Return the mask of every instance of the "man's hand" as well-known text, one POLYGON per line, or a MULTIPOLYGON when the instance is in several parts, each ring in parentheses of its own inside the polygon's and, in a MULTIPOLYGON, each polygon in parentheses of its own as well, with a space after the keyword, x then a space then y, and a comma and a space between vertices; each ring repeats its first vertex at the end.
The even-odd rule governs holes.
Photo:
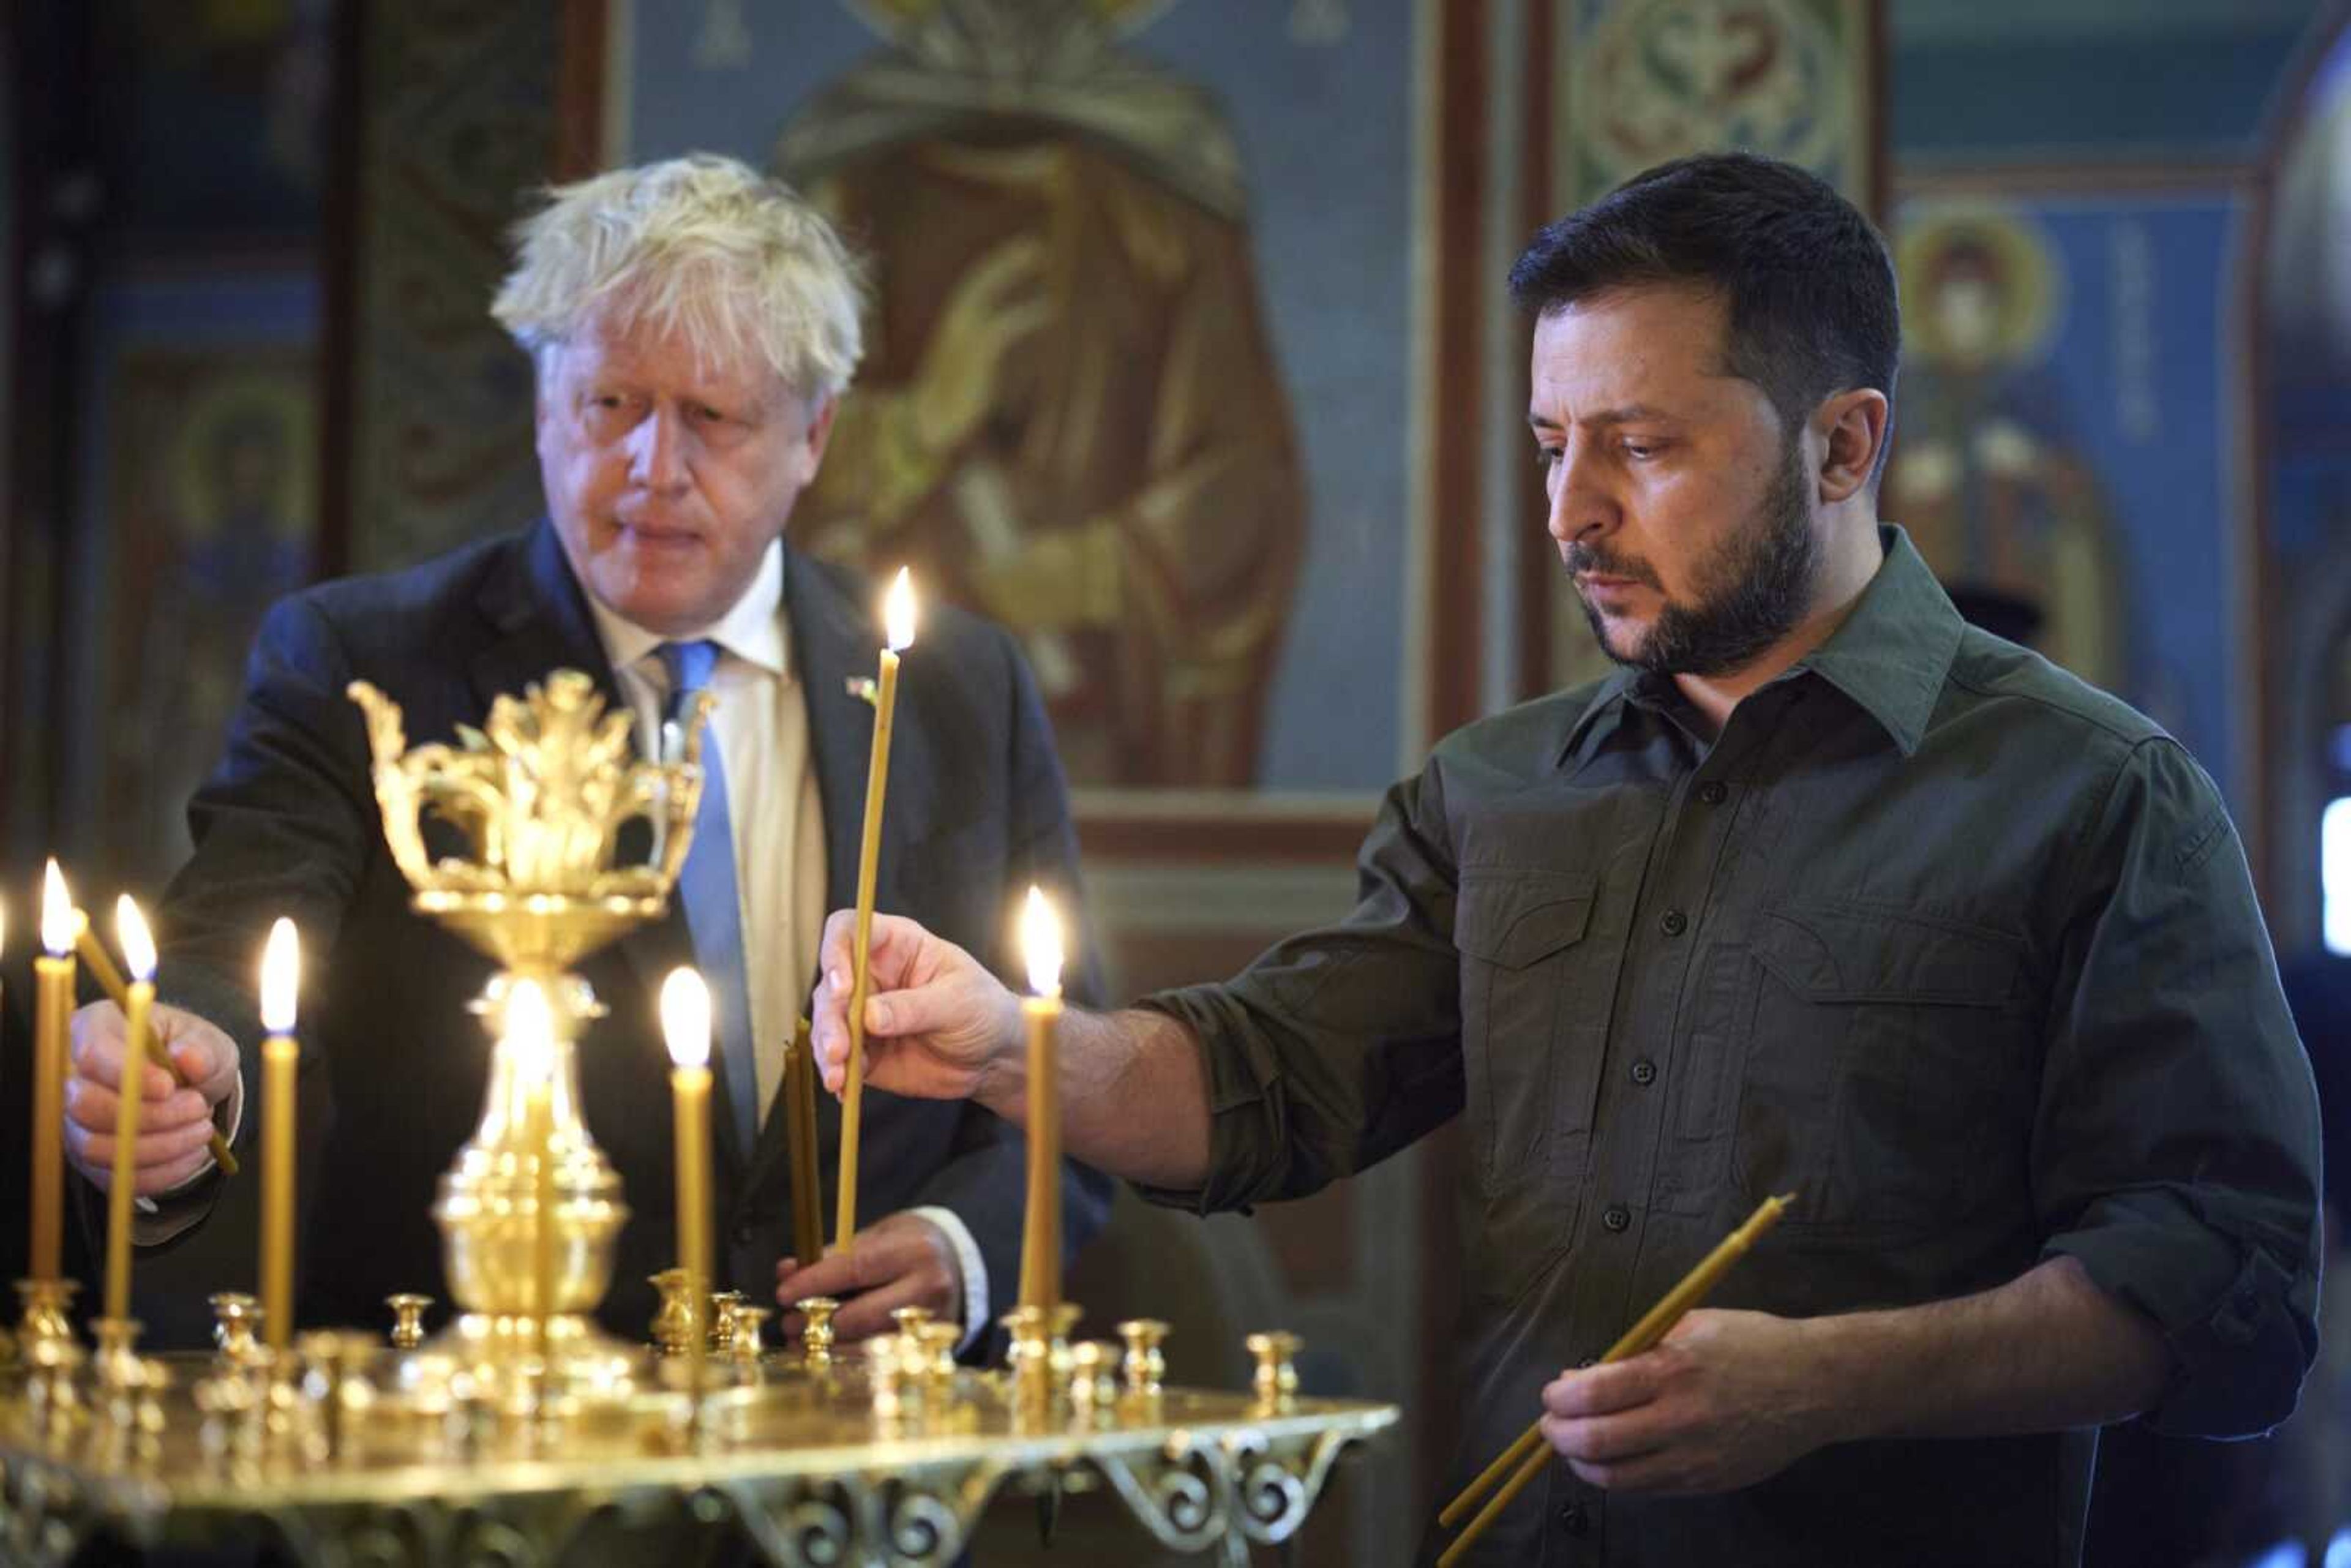
MULTIPOLYGON (((144 1067, 136 1151, 136 1195, 152 1196, 169 1191, 197 1173, 210 1157, 207 1145, 215 1129, 214 1110, 230 1093, 237 1080, 239 1054, 235 1042, 205 1019, 177 1009, 158 1005, 152 1015, 155 1036, 193 1085, 183 1090, 166 1068, 151 1059, 144 1067)), ((65 1150, 73 1166, 101 1189, 110 1187, 116 1141, 114 1137, 126 1050, 125 1018, 112 1001, 102 1001, 80 1009, 72 1019, 71 1073, 64 1086, 65 1150)))
MULTIPOLYGON (((910 1305, 928 1309, 935 1320, 961 1325, 963 1315, 963 1282, 954 1244, 944 1230, 925 1217, 898 1212, 860 1229, 848 1249, 831 1249, 823 1259, 804 1267, 789 1256, 778 1262, 777 1301, 786 1310, 812 1296, 832 1297, 843 1304, 832 1322, 838 1339, 845 1344, 893 1329, 893 1310, 910 1305)), ((783 1321, 784 1333, 796 1335, 805 1324, 802 1314, 791 1311, 783 1321)))
MULTIPOLYGON (((878 914, 873 920, 869 948, 869 989, 865 1024, 866 1081, 875 1087, 915 1098, 988 1100, 1017 1076, 1022 1037, 1019 1000, 969 954, 904 918, 878 914)), ((827 922, 820 956, 822 977, 811 1001, 811 1038, 826 1086, 838 1094, 844 1088, 849 1045, 848 1009, 852 982, 853 911, 836 911, 827 922)))
POLYGON ((1654 1350, 1621 1362, 1565 1373, 1542 1389, 1543 1436, 1585 1481, 1606 1489, 1687 1494, 1735 1490, 1766 1479, 1834 1437, 1805 1322, 1759 1312, 1702 1310, 1691 1312, 1654 1350))

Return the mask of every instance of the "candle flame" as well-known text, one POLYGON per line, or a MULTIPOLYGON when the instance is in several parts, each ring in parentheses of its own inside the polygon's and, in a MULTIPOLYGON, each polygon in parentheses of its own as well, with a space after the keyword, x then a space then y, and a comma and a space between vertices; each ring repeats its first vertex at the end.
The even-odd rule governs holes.
POLYGON ((914 641, 915 603, 912 589, 909 569, 902 567, 896 575, 885 599, 884 616, 887 643, 893 652, 902 651, 914 641))
POLYGON ((118 897, 117 925, 118 939, 133 980, 152 981, 157 965, 156 949, 150 928, 135 904, 127 894, 118 897))
POLYGON ((506 1039, 514 1054, 517 1066, 527 1083, 549 1074, 553 1054, 553 1019, 546 994, 538 981, 525 978, 515 983, 507 999, 504 1022, 506 1039))
POLYGON ((281 916, 274 923, 266 945, 261 978, 261 1014, 265 1029, 274 1035, 292 1035, 296 1028, 300 962, 298 933, 292 920, 281 916))
POLYGON ((1061 975, 1064 958, 1061 927, 1056 911, 1039 887, 1030 885, 1021 922, 1022 944, 1032 991, 1040 997, 1058 998, 1061 993, 1061 975))
POLYGON ((711 1049, 711 1003, 707 987, 697 972, 687 966, 672 970, 662 988, 660 1008, 668 1051, 674 1064, 681 1068, 706 1067, 711 1049))
POLYGON ((75 944, 74 912, 70 897, 57 862, 52 858, 47 863, 41 921, 41 938, 43 946, 51 957, 64 957, 71 952, 75 944))

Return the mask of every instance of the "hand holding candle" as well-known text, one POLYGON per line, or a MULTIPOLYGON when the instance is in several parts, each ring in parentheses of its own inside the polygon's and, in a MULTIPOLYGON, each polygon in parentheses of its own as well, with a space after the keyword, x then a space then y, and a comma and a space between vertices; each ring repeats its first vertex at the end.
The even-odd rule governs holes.
POLYGON ((848 1011, 850 1046, 842 1103, 839 1189, 835 1244, 845 1249, 854 1239, 856 1228, 856 1179, 863 1069, 864 1012, 869 983, 869 951, 888 762, 901 652, 914 641, 914 606, 908 570, 901 568, 886 598, 884 616, 888 645, 881 653, 874 699, 876 713, 862 839, 852 956, 852 989, 848 1011))
MULTIPOLYGON (((113 965, 104 946, 86 925, 76 922, 75 950, 102 990, 126 1015, 130 1011, 126 981, 113 965)), ((182 1089, 198 1087, 169 1050, 163 1049, 160 1036, 152 1030, 143 1046, 149 1060, 162 1067, 182 1089)), ((209 1139, 208 1153, 224 1176, 237 1176, 241 1166, 229 1147, 226 1138, 215 1131, 209 1139)))
MULTIPOLYGON (((1729 1234, 1640 1319, 1600 1359, 1601 1365, 1621 1362, 1654 1348, 1719 1282, 1761 1236, 1775 1225, 1795 1195, 1767 1197, 1740 1227, 1729 1234)), ((1500 1488, 1438 1559, 1439 1568, 1453 1568, 1503 1510, 1542 1473, 1549 1461, 1540 1418, 1440 1512, 1439 1525, 1449 1528, 1459 1521, 1481 1496, 1499 1483, 1500 1488)))
POLYGON ((114 1155, 110 1187, 103 1315, 117 1322, 129 1318, 129 1283, 139 1118, 144 1095, 145 1048, 153 1001, 157 956, 151 932, 134 903, 126 894, 117 901, 118 936, 131 974, 126 1006, 126 1043, 116 1115, 114 1155))
POLYGON ((298 1044, 294 1037, 299 982, 298 940, 292 921, 281 917, 273 925, 265 951, 261 980, 261 1012, 266 1037, 263 1044, 263 1226, 261 1240, 261 1294, 266 1340, 271 1349, 281 1352, 290 1343, 294 1240, 295 1125, 298 1044))
POLYGON ((1028 1182, 1019 1301, 1022 1307, 1052 1308, 1061 1301, 1061 1136, 1055 1030, 1061 1010, 1061 977, 1064 956, 1059 916, 1038 887, 1029 887, 1022 920, 1022 944, 1033 995, 1022 1001, 1028 1044, 1028 1182))
POLYGON ((664 984, 660 1004, 665 1039, 672 1061, 676 1172, 676 1218, 680 1267, 685 1274, 691 1322, 687 1340, 690 1392, 698 1396, 702 1388, 708 1325, 705 1321, 710 1285, 709 1109, 713 1076, 707 1065, 711 1044, 711 1006, 707 988, 695 969, 682 967, 673 971, 664 984))

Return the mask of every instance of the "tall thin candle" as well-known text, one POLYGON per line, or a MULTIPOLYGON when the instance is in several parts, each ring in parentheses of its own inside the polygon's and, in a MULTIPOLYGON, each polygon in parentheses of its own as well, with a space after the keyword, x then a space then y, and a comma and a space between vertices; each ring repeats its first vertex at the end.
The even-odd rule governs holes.
POLYGON ((114 1153, 109 1195, 104 1297, 105 1317, 119 1321, 129 1318, 129 1286, 133 1220, 133 1201, 137 1175, 136 1149, 146 1070, 145 1048, 154 997, 155 947, 150 932, 135 904, 125 894, 117 901, 118 935, 131 977, 127 994, 125 1044, 117 1109, 114 1153))
POLYGON ((61 1271, 63 1167, 63 1083, 75 980, 73 906, 58 866, 52 858, 47 865, 41 925, 44 955, 35 960, 37 1013, 35 1075, 31 1146, 28 1275, 35 1281, 57 1281, 61 1271))
POLYGON ((1063 948, 1059 917, 1040 889, 1030 886, 1022 921, 1023 947, 1033 995, 1022 1000, 1027 1032, 1028 1111, 1028 1180, 1019 1301, 1023 1307, 1049 1309, 1061 1304, 1061 1133, 1055 1033, 1060 1015, 1063 948))
POLYGON ((293 1317, 292 1287, 294 1254, 297 1090, 299 1048, 295 1034, 299 979, 299 942, 292 921, 281 917, 274 923, 266 946, 261 977, 261 1014, 266 1034, 262 1045, 263 1223, 260 1266, 265 1340, 271 1349, 282 1352, 290 1342, 293 1317))
POLYGON ((689 1393, 697 1404, 704 1386, 710 1277, 710 1186, 709 1108, 713 1076, 707 1065, 711 1043, 711 1006, 707 988, 695 970, 682 967, 673 971, 664 984, 660 1004, 666 1044, 674 1064, 672 1075, 674 1122, 676 1207, 679 1265, 685 1274, 691 1322, 687 1340, 689 1393))
POLYGON ((890 747, 901 652, 914 641, 914 606, 908 570, 901 569, 886 599, 884 617, 888 646, 882 651, 874 698, 876 713, 862 839, 852 953, 852 988, 849 1008, 850 1048, 843 1094, 835 1243, 845 1248, 853 1240, 856 1226, 856 1179, 863 1075, 864 1011, 869 990, 869 950, 890 747))

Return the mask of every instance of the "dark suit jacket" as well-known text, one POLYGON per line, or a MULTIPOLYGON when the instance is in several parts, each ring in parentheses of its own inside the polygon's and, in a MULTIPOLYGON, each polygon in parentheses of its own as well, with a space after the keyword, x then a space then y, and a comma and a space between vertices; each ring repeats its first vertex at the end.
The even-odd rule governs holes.
MULTIPOLYGON (((383 842, 360 716, 344 687, 363 677, 403 706, 409 745, 453 738, 456 725, 482 723, 491 702, 565 666, 589 671, 616 705, 620 693, 552 527, 544 523, 398 574, 328 583, 278 603, 260 632, 224 760, 190 806, 195 850, 162 905, 161 990, 218 1023, 243 1043, 248 1105, 256 1105, 256 968, 269 921, 290 915, 305 939, 301 1322, 382 1324, 387 1292, 422 1289, 447 1301, 432 1205, 437 1180, 481 1114, 489 1041, 467 1009, 493 968, 476 951, 410 908, 411 891, 383 842)), ((1076 848, 1063 780, 1038 694, 1010 637, 979 620, 942 608, 904 657, 876 907, 913 916, 1014 977, 1014 900, 1032 880, 1076 899, 1076 848)), ((603 1319, 617 1333, 643 1337, 655 1303, 645 1277, 675 1260, 672 1122, 656 998, 661 977, 693 956, 682 906, 668 912, 579 967, 610 1012, 581 1037, 578 1064, 588 1127, 621 1173, 631 1208, 603 1319)), ((1019 1132, 974 1105, 905 1100, 868 1090, 860 1174, 860 1216, 939 1204, 961 1216, 985 1255, 992 1310, 1008 1310, 1017 1288, 1026 1153, 1019 1132)), ((826 825, 828 909, 852 904, 873 711, 847 684, 872 674, 882 638, 865 582, 795 553, 787 561, 786 605, 826 825)), ((757 1148, 736 1148, 721 1071, 714 1116, 717 1272, 757 1301, 772 1300, 775 1261, 789 1249, 786 1116, 766 1117, 757 1148)), ((175 1340, 200 1331, 202 1291, 249 1287, 256 1179, 224 1182, 202 1231, 141 1270, 141 1313, 175 1340)), ((1065 1234, 1073 1250, 1106 1217, 1108 1181, 1073 1165, 1065 1182, 1065 1234)), ((828 1229, 834 1213, 839 1107, 820 1096, 820 1158, 828 1229)), ((1073 977, 1098 997, 1095 968, 1073 977)))

